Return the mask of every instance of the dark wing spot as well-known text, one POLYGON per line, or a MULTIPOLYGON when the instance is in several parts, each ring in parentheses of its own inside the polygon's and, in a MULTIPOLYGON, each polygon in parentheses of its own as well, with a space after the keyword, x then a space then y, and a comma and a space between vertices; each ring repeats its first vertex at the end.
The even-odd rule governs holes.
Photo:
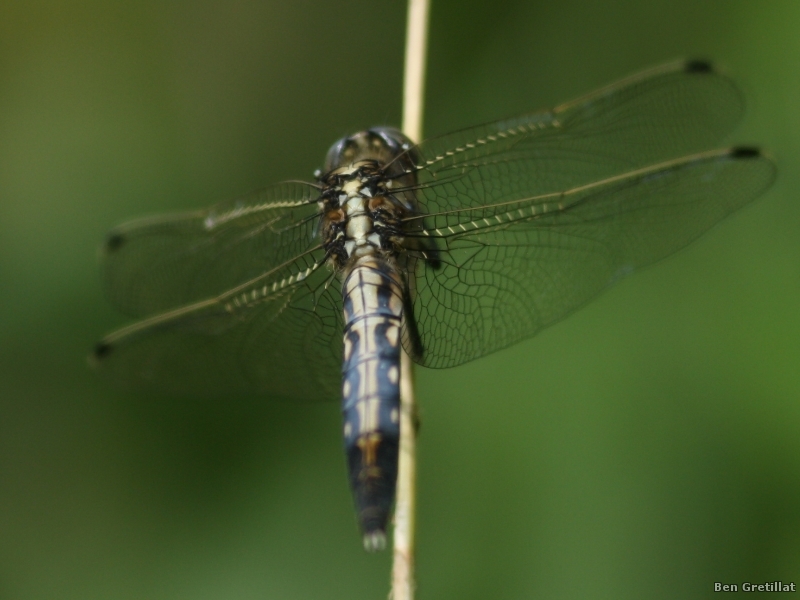
POLYGON ((105 250, 110 253, 114 252, 119 250, 125 242, 125 237, 121 234, 117 233, 113 233, 108 235, 105 244, 105 250))
POLYGON ((714 71, 713 65, 708 61, 695 59, 687 61, 684 68, 686 73, 693 73, 702 74, 713 73, 714 71))
POLYGON ((760 149, 755 147, 736 147, 731 150, 730 156, 734 158, 741 159, 756 158, 762 156, 760 149))
POLYGON ((107 357, 111 352, 113 347, 110 343, 103 341, 97 343, 94 349, 93 353, 93 357, 97 362, 107 357))

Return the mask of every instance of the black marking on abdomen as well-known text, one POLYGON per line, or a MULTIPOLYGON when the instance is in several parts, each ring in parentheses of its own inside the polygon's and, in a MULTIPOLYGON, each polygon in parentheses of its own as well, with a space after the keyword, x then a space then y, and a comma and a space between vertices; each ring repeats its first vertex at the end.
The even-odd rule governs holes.
POLYGON ((399 390, 400 332, 403 315, 402 287, 395 269, 387 261, 375 256, 360 258, 346 279, 343 288, 344 321, 343 408, 345 443, 350 481, 360 526, 371 549, 378 549, 382 543, 395 493, 398 459, 400 395, 399 390))

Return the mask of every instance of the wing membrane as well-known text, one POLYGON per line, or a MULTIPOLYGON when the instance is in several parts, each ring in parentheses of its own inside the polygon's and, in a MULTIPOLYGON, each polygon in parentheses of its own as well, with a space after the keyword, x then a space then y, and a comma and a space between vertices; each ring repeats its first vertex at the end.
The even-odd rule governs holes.
POLYGON ((236 200, 222 203, 205 210, 133 221, 110 231, 101 253, 101 266, 106 292, 111 302, 129 316, 146 316, 187 304, 215 297, 301 254, 319 241, 315 239, 318 189, 311 184, 290 182, 276 185, 236 200))
MULTIPOLYGON (((682 248, 731 213, 755 198, 771 185, 775 175, 774 164, 751 148, 707 152, 630 172, 561 192, 478 206, 472 205, 427 216, 426 236, 435 242, 441 266, 437 269, 426 266, 418 274, 415 316, 425 350, 418 362, 433 368, 451 367, 479 357, 529 337, 577 309, 633 269, 654 262, 682 248)), ((469 177, 480 177, 479 168, 467 172, 469 177)))
POLYGON ((318 225, 317 186, 291 182, 274 186, 240 199, 216 205, 207 210, 136 221, 121 226, 110 233, 102 252, 103 277, 110 300, 128 315, 151 317, 107 336, 97 347, 93 360, 105 372, 133 385, 196 395, 217 395, 247 392, 310 400, 335 399, 341 394, 341 296, 338 283, 324 265, 325 253, 316 234, 318 225))
POLYGON ((681 61, 665 65, 633 76, 545 112, 523 116, 472 128, 426 141, 417 147, 421 202, 428 213, 489 204, 527 196, 557 192, 713 147, 735 128, 744 114, 744 99, 735 84, 705 63, 681 61))
POLYGON ((184 392, 196 395, 218 395, 247 392, 304 400, 335 400, 341 395, 341 291, 323 263, 325 257, 322 249, 315 249, 220 296, 178 308, 135 324, 105 337, 95 350, 95 360, 102 370, 134 385, 174 392, 184 392))

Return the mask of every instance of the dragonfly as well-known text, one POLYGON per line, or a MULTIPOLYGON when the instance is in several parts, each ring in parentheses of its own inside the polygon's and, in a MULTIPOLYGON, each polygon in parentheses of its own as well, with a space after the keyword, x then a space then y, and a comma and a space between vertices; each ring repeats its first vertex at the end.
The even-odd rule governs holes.
POLYGON ((111 230, 101 250, 102 277, 110 303, 137 321, 104 337, 93 350, 93 362, 102 371, 131 384, 186 394, 249 394, 299 400, 341 400, 345 455, 358 521, 367 550, 382 549, 395 492, 398 457, 400 398, 398 376, 401 349, 421 366, 438 369, 464 364, 526 339, 578 309, 632 271, 674 253, 768 189, 777 175, 773 161, 754 146, 718 146, 744 116, 744 98, 736 84, 706 61, 676 61, 631 76, 555 108, 465 129, 416 144, 394 128, 375 127, 335 142, 313 181, 288 181, 206 209, 136 220, 111 230))

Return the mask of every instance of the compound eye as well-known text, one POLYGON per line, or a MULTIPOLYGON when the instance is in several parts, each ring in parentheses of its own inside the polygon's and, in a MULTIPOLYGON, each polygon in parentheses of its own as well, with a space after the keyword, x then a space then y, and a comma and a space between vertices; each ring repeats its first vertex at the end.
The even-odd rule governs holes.
POLYGON ((348 152, 352 155, 352 142, 350 138, 342 138, 333 144, 328 151, 323 169, 326 173, 342 165, 342 163, 346 161, 348 152))
POLYGON ((398 152, 404 150, 413 145, 410 139, 397 129, 390 127, 376 127, 370 130, 371 133, 378 136, 383 140, 384 144, 394 152, 398 152))

